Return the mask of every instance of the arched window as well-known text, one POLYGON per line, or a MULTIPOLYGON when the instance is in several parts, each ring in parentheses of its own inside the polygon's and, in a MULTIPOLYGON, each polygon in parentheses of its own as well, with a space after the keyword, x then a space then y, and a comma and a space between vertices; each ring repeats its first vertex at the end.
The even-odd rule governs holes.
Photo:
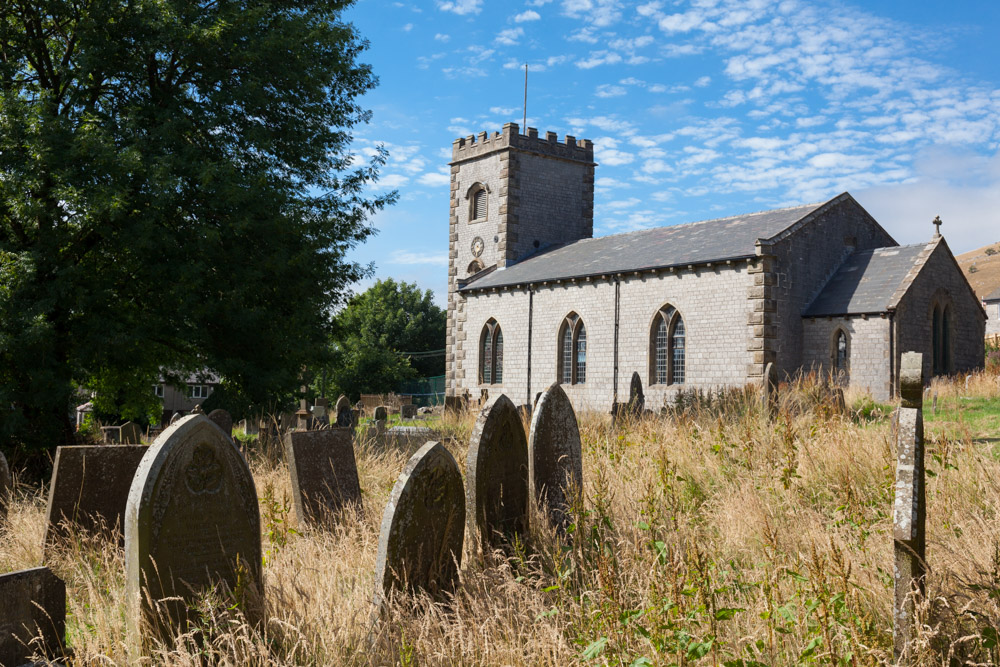
POLYGON ((469 189, 466 196, 469 201, 469 222, 484 221, 487 217, 487 198, 488 190, 482 183, 475 183, 469 189))
POLYGON ((574 313, 570 313, 564 320, 560 328, 559 337, 559 364, 558 375, 560 383, 569 384, 583 384, 586 379, 586 331, 582 319, 574 313))
POLYGON ((951 318, 950 305, 935 304, 933 308, 932 323, 932 357, 933 361, 932 368, 934 375, 943 375, 951 373, 951 341, 950 322, 951 318))
POLYGON ((473 275, 483 270, 484 266, 480 260, 476 259, 471 262, 468 267, 467 271, 468 275, 473 275))
POLYGON ((685 326, 681 315, 674 307, 667 305, 660 309, 654 318, 651 329, 650 384, 683 384, 685 380, 686 361, 685 352, 685 326))
POLYGON ((831 342, 831 364, 835 374, 839 377, 846 377, 849 372, 849 340, 847 332, 842 328, 838 328, 835 332, 831 342))
POLYGON ((501 384, 503 376, 503 338, 501 329, 496 320, 491 318, 484 326, 481 335, 479 347, 479 372, 481 384, 501 384))

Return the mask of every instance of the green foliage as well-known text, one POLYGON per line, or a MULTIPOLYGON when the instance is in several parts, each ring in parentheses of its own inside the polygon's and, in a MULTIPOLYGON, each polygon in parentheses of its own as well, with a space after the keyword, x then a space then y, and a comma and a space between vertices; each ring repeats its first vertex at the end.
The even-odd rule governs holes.
POLYGON ((246 400, 261 403, 297 387, 302 366, 319 364, 326 355, 331 313, 342 303, 348 286, 371 271, 346 259, 347 252, 373 232, 367 218, 396 197, 364 195, 386 156, 383 150, 361 166, 350 152, 351 128, 370 117, 355 99, 377 83, 369 67, 356 61, 367 44, 340 17, 351 1, 307 0, 300 2, 93 2, 9 0, 0 4, 0 405, 7 411, 0 423, 0 445, 49 448, 73 438, 68 413, 73 392, 81 385, 98 390, 121 416, 149 414, 150 388, 163 367, 182 374, 209 367, 227 379, 246 400))
POLYGON ((417 353, 441 350, 445 347, 446 314, 433 303, 431 290, 421 292, 416 285, 387 279, 377 282, 365 292, 353 298, 336 317, 332 348, 332 362, 327 370, 329 379, 338 390, 355 400, 363 393, 385 393, 394 391, 403 380, 421 376, 440 375, 444 373, 444 355, 411 358, 401 353, 417 353))

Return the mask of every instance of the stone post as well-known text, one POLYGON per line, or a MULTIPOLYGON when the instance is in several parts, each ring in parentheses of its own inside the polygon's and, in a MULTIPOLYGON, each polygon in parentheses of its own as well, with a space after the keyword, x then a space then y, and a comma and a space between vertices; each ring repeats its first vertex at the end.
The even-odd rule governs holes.
POLYGON ((903 353, 900 375, 901 406, 897 411, 896 446, 897 458, 894 511, 894 565, 895 587, 894 612, 894 656, 898 662, 905 662, 915 631, 914 612, 917 600, 923 597, 926 571, 925 550, 925 528, 926 514, 922 403, 923 391, 922 354, 913 352, 903 353))

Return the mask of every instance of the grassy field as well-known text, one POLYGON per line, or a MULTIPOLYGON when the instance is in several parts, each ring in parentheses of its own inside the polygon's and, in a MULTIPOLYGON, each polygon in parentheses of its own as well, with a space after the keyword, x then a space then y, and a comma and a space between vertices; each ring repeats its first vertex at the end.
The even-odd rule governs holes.
MULTIPOLYGON (((381 665, 789 665, 808 664, 871 665, 892 663, 892 508, 894 469, 888 407, 848 392, 849 414, 839 414, 820 386, 806 381, 784 390, 778 419, 765 419, 752 393, 733 398, 723 411, 707 405, 665 418, 646 419, 614 429, 605 415, 581 415, 585 470, 585 500, 568 535, 562 539, 536 520, 527 539, 486 562, 465 559, 461 587, 449 606, 433 606, 425 600, 397 599, 381 622, 372 618, 373 573, 382 509, 410 451, 382 451, 363 443, 356 451, 364 497, 364 516, 333 531, 298 530, 289 511, 289 477, 274 448, 258 447, 249 456, 261 501, 268 621, 260 630, 241 624, 238 613, 206 604, 205 632, 183 636, 175 647, 159 646, 150 659, 134 654, 125 641, 123 554, 100 540, 82 537, 67 543, 50 565, 68 583, 69 640, 78 664, 381 665)), ((927 400, 928 597, 919 608, 920 629, 912 665, 999 664, 1000 598, 1000 388, 992 376, 978 375, 968 382, 935 382, 927 400), (937 412, 929 405, 936 391, 937 412)), ((45 510, 44 491, 19 485, 9 527, 0 538, 0 569, 11 570, 39 565, 45 510)), ((442 420, 447 446, 463 466, 475 414, 442 420)))

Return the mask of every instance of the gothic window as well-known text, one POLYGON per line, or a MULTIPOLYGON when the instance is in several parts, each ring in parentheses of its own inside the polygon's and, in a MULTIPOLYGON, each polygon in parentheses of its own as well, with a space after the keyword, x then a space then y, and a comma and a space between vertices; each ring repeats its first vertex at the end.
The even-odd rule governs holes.
POLYGON ((679 311, 668 305, 660 309, 654 318, 651 329, 650 384, 683 384, 685 380, 686 363, 685 348, 685 326, 679 311))
POLYGON ((838 328, 835 332, 832 340, 831 359, 834 372, 838 377, 846 377, 849 371, 849 341, 847 333, 843 328, 838 328))
POLYGON ((932 321, 932 361, 933 375, 945 375, 951 373, 951 334, 950 327, 951 313, 950 305, 935 304, 933 308, 932 321))
POLYGON ((564 320, 560 328, 559 337, 559 363, 558 376, 561 383, 568 384, 583 384, 586 379, 586 331, 582 319, 574 313, 570 313, 564 320))
POLYGON ((469 221, 473 222, 485 220, 487 216, 487 198, 488 190, 482 183, 475 183, 469 189, 466 195, 469 201, 469 221))
POLYGON ((503 372, 503 338, 500 326, 492 317, 484 326, 481 335, 479 348, 480 352, 479 359, 480 384, 502 384, 503 372))

